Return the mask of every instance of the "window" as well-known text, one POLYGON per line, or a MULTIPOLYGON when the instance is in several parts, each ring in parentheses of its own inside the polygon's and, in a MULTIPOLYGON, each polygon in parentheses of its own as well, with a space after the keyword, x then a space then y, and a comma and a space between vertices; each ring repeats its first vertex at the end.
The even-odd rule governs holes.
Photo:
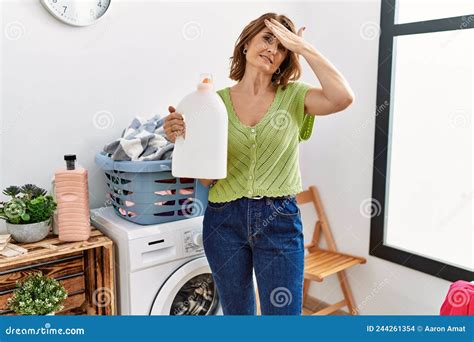
POLYGON ((370 254, 447 280, 474 280, 473 235, 472 211, 473 207, 472 168, 472 137, 474 17, 474 0, 386 0, 382 2, 381 15, 376 119, 373 178, 370 254))

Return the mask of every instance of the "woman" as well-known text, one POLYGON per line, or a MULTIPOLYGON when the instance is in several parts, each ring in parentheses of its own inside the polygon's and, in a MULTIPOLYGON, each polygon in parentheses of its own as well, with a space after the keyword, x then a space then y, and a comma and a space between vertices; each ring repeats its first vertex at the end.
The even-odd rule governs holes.
MULTIPOLYGON (((304 267, 304 250, 302 226, 300 212, 296 202, 296 194, 302 191, 298 158, 298 142, 307 138, 315 115, 325 115, 343 110, 352 103, 354 96, 347 82, 331 63, 326 59, 310 44, 304 40, 302 34, 305 28, 301 28, 297 33, 291 20, 283 15, 268 13, 249 23, 238 38, 232 58, 230 78, 238 82, 235 86, 217 91, 226 105, 229 120, 228 133, 228 170, 226 179, 217 180, 200 180, 205 186, 209 186, 209 202, 203 218, 203 237, 205 253, 211 268, 223 309, 224 314, 239 315, 254 315, 256 310, 252 273, 254 268, 257 281, 262 314, 291 315, 300 315, 302 310, 302 294, 304 267), (323 87, 312 87, 300 82, 295 82, 300 76, 299 55, 304 57, 323 87)), ((179 134, 185 136, 185 128, 182 115, 170 107, 170 113, 165 120, 164 129, 169 140, 174 141, 179 134)))

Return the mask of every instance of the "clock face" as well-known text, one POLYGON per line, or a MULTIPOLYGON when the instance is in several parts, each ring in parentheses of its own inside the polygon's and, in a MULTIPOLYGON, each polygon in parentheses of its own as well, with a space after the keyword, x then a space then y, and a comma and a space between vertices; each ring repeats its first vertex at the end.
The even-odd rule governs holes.
POLYGON ((98 21, 106 12, 110 4, 110 0, 41 0, 41 2, 50 13, 58 19, 68 24, 76 26, 85 26, 90 25, 98 21))

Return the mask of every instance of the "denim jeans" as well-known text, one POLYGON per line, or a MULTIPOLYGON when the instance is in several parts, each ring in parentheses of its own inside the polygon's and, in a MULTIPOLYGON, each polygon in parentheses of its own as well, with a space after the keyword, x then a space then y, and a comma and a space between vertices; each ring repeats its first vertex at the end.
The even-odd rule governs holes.
POLYGON ((256 315, 255 291, 253 280, 253 268, 256 277, 261 310, 262 315, 301 315, 304 268, 304 243, 300 209, 294 195, 281 197, 264 197, 260 199, 242 198, 233 201, 221 203, 209 202, 203 218, 203 241, 205 253, 209 263, 223 310, 225 315, 256 315))

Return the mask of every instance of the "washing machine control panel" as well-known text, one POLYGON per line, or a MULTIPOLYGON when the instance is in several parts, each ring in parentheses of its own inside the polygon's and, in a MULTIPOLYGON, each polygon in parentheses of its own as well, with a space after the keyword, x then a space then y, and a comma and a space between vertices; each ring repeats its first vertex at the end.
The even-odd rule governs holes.
POLYGON ((204 249, 203 246, 202 235, 202 231, 199 229, 194 229, 192 230, 186 230, 182 233, 184 233, 184 244, 185 254, 195 254, 202 253, 204 249))

